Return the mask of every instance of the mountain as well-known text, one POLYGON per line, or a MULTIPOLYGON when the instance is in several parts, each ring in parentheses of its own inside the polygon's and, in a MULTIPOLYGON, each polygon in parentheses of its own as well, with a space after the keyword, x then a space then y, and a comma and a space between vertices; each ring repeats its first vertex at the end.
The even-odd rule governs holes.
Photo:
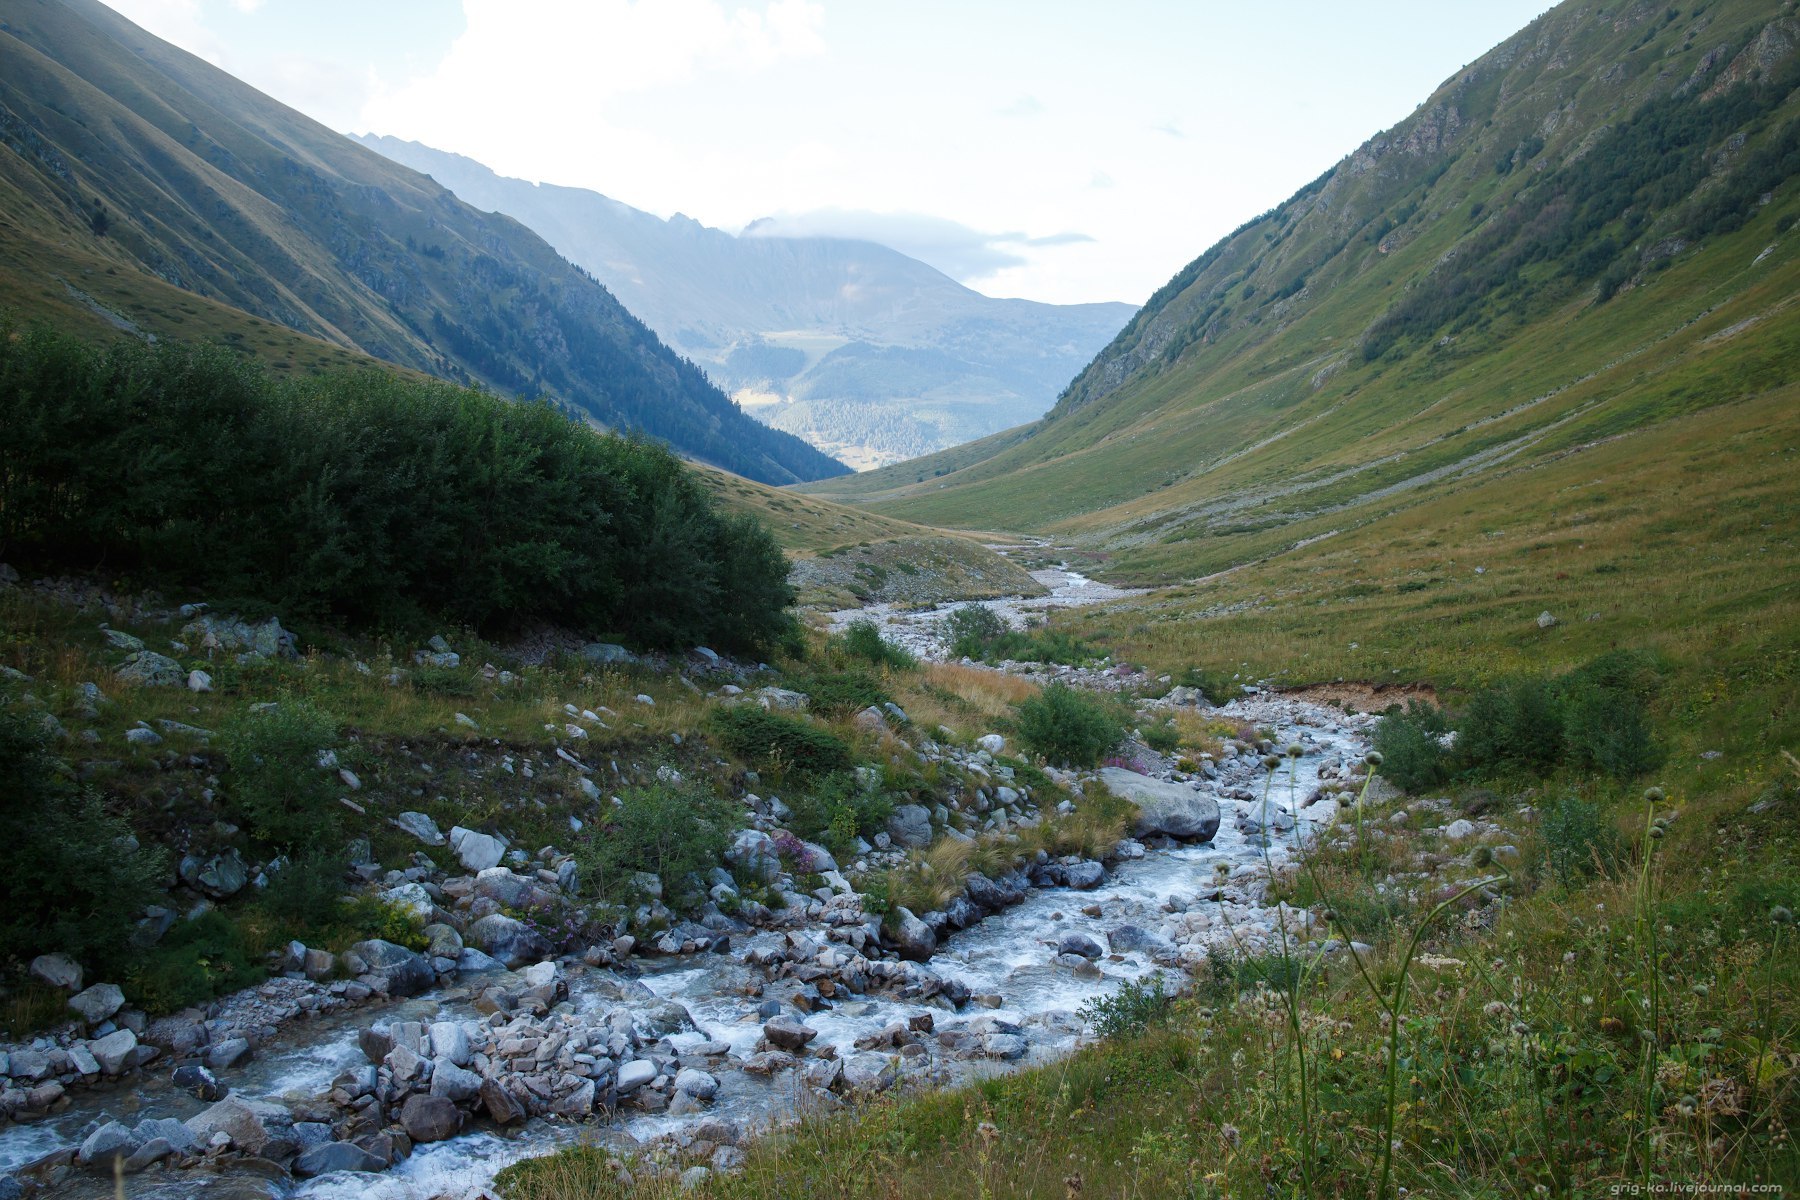
MULTIPOLYGON (((1177 272, 1038 421, 950 452, 809 488, 915 521, 1052 534, 1101 556, 1118 576, 1169 583, 1275 558, 1312 562, 1392 545, 1409 512, 1431 504, 1442 519, 1430 542, 1444 557, 1481 563, 1510 518, 1541 507, 1544 545, 1558 544, 1572 513, 1656 513, 1694 528, 1770 501, 1752 476, 1694 472, 1682 500, 1642 492, 1635 481, 1663 477, 1668 462, 1717 452, 1749 472, 1748 449, 1722 440, 1758 428, 1778 456, 1800 397, 1800 185, 1800 25, 1787 4, 1726 0, 1683 6, 1627 2, 1562 4, 1447 81, 1408 118, 1368 141, 1281 205, 1246 224, 1177 272), (1584 452, 1610 464, 1605 486, 1575 484, 1559 506, 1535 488, 1583 468, 1566 460, 1584 452)), ((1780 529, 1793 518, 1792 490, 1762 518, 1780 529)), ((1644 571, 1686 565, 1648 554, 1635 560, 1644 571)))
POLYGON ((548 395, 610 427, 641 430, 694 457, 769 483, 816 479, 845 469, 805 443, 749 419, 694 366, 667 348, 611 294, 516 221, 471 208, 438 184, 350 141, 147 33, 94 0, 2 0, 0 18, 0 305, 30 315, 181 336, 215 336, 291 358, 294 343, 263 324, 281 325, 324 344, 301 358, 319 365, 358 351, 410 369, 511 394, 548 395))
POLYGON ((1124 303, 1060 305, 988 297, 963 286, 930 266, 873 242, 843 239, 732 235, 678 214, 667 221, 591 191, 501 177, 471 159, 391 137, 362 135, 361 143, 440 182, 477 208, 510 214, 613 291, 671 346, 698 362, 760 418, 857 463, 891 462, 957 444, 1041 416, 1061 387, 1118 332, 1135 310, 1124 303))

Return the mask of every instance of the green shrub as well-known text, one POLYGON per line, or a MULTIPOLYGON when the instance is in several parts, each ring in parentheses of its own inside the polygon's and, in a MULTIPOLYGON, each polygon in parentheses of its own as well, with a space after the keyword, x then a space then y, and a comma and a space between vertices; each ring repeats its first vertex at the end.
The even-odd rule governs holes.
POLYGON ((252 836, 273 847, 290 849, 334 843, 339 835, 341 807, 335 801, 341 785, 335 772, 320 765, 319 752, 332 748, 337 739, 338 720, 303 700, 283 699, 272 708, 235 717, 221 728, 219 744, 229 764, 224 778, 231 802, 252 836))
POLYGON ((842 739, 802 718, 776 713, 752 704, 740 704, 719 711, 712 717, 712 725, 722 745, 738 757, 784 772, 800 775, 821 775, 848 770, 853 763, 850 748, 842 739))
POLYGON ((1101 1039, 1110 1039, 1132 1035, 1153 1024, 1167 1019, 1173 1007, 1173 999, 1167 996, 1155 978, 1136 981, 1125 981, 1115 993, 1096 997, 1084 1003, 1078 1010, 1078 1015, 1092 1026, 1101 1039))
POLYGON ((1046 628, 1032 631, 1014 630, 990 608, 979 604, 965 604, 952 611, 942 624, 943 635, 950 642, 952 655, 992 662, 1005 660, 1047 662, 1076 665, 1097 656, 1093 646, 1068 634, 1046 628))
POLYGON ((242 930, 226 914, 214 909, 192 919, 177 922, 160 943, 146 951, 126 973, 122 988, 129 1002, 153 1015, 167 1014, 258 983, 266 973, 252 962, 242 930))
POLYGON ((1657 768, 1665 758, 1652 733, 1648 704, 1661 685, 1660 672, 1650 655, 1628 651, 1617 651, 1598 657, 1557 681, 1564 700, 1564 740, 1569 760, 1580 768, 1600 771, 1616 779, 1627 780, 1657 768))
POLYGON ((1053 683, 1019 706, 1017 719, 1020 736, 1027 748, 1055 764, 1077 767, 1094 766, 1103 754, 1117 745, 1124 735, 1124 722, 1113 705, 1060 683, 1053 683))
POLYGON ((0 712, 0 880, 0 962, 27 961, 41 953, 63 951, 94 968, 122 962, 139 912, 157 897, 167 858, 161 850, 141 848, 127 821, 108 810, 96 793, 67 783, 46 748, 44 733, 28 713, 4 710, 0 712))
POLYGON ((806 673, 790 672, 784 681, 785 685, 808 695, 813 711, 841 715, 880 705, 891 700, 877 676, 866 667, 854 667, 844 670, 824 670, 806 673))
POLYGON ((1392 710, 1378 721, 1373 738, 1374 747, 1383 757, 1380 774, 1406 792, 1415 793, 1440 785, 1448 776, 1446 756, 1438 738, 1448 729, 1444 713, 1434 705, 1410 700, 1404 710, 1392 710))
POLYGON ((577 837, 574 849, 583 886, 603 900, 621 904, 637 898, 633 873, 646 872, 662 880, 665 901, 673 907, 691 907, 705 900, 704 874, 720 864, 736 814, 734 807, 706 788, 689 785, 654 785, 620 792, 621 805, 609 807, 577 837))
POLYGON ((1168 754, 1178 749, 1181 743, 1180 731, 1171 723, 1164 722, 1147 726, 1141 730, 1142 739, 1149 748, 1161 754, 1168 754))
POLYGON ((261 905, 268 913, 297 936, 300 932, 324 929, 343 922, 346 858, 342 852, 325 847, 313 847, 269 874, 269 881, 261 896, 261 905))
POLYGON ((1546 803, 1541 813, 1539 829, 1543 842, 1544 864, 1552 877, 1567 887, 1617 862, 1622 846, 1615 826, 1606 819, 1599 806, 1575 796, 1564 796, 1546 803))
POLYGON ((957 607, 943 621, 940 628, 953 656, 983 659, 987 657, 988 647, 997 642, 1010 631, 1004 619, 985 605, 970 603, 957 607))
POLYGON ((1564 743, 1562 702, 1556 691, 1543 680, 1522 677, 1475 693, 1462 717, 1457 744, 1457 757, 1463 764, 1477 771, 1517 770, 1537 775, 1549 773, 1560 759, 1564 743))
POLYGON ((835 852, 842 852, 852 845, 858 836, 869 837, 883 829, 894 808, 893 798, 882 790, 860 787, 852 774, 841 773, 825 777, 813 785, 785 798, 792 814, 787 825, 801 838, 825 843, 835 852))
POLYGON ((349 940, 373 939, 387 941, 418 952, 427 949, 430 943, 424 931, 426 922, 415 910, 365 893, 344 906, 341 922, 350 935, 349 940))
POLYGON ((614 632, 639 644, 757 651, 784 641, 794 630, 787 562, 768 530, 750 516, 722 514, 696 476, 660 443, 593 432, 547 404, 515 403, 468 389, 365 369, 283 381, 227 348, 119 341, 102 350, 44 328, 6 329, 0 335, 0 539, 13 563, 47 571, 103 568, 196 593, 266 602, 290 618, 327 614, 364 627, 391 628, 442 622, 491 630, 536 621, 614 632))
POLYGON ((841 645, 846 654, 874 665, 899 670, 911 669, 917 665, 916 657, 904 648, 883 638, 878 625, 871 619, 859 618, 848 625, 841 636, 841 645))

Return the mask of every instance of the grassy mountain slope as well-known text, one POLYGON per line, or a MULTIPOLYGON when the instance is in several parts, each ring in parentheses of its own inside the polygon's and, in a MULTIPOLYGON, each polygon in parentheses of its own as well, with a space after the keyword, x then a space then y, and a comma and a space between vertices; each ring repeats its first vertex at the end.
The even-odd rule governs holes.
POLYGON ((1800 24, 1768 2, 1718 0, 1685 8, 1560 6, 1447 82, 1411 118, 1369 142, 1278 208, 1250 222, 1183 269, 1070 387, 1046 419, 985 443, 989 454, 932 457, 823 488, 914 520, 975 525, 1022 524, 1112 553, 1117 572, 1148 582, 1196 577, 1278 553, 1314 535, 1353 530, 1391 510, 1441 495, 1445 485, 1548 461, 1592 441, 1622 434, 1667 439, 1666 422, 1724 402, 1776 403, 1773 391, 1795 377, 1795 192, 1800 24))
POLYGON ((359 146, 146 33, 92 0, 7 0, 0 8, 0 201, 8 226, 0 248, 0 304, 90 324, 96 306, 57 288, 65 283, 86 293, 87 271, 112 272, 103 301, 115 326, 207 335, 254 329, 217 311, 221 304, 327 343, 448 379, 483 383, 504 393, 552 394, 609 426, 640 428, 697 457, 773 483, 825 476, 842 468, 796 439, 768 431, 743 415, 696 367, 673 354, 601 287, 516 222, 467 207, 438 185, 359 146), (187 302, 151 280, 214 303, 187 302))
POLYGON ((1061 388, 1131 318, 1132 306, 1116 303, 1057 305, 983 296, 917 260, 866 240, 733 235, 678 215, 666 221, 594 192, 501 177, 471 159, 399 139, 364 134, 361 143, 438 180, 472 205, 514 216, 604 283, 670 345, 695 360, 726 387, 785 398, 754 410, 766 421, 834 451, 839 445, 860 451, 858 460, 888 461, 955 444, 1042 415, 1061 388))

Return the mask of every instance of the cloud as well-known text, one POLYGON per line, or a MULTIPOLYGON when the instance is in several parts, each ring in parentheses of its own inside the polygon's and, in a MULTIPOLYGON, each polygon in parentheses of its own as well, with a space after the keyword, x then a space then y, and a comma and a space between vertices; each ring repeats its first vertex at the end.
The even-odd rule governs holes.
POLYGON ((1151 126, 1151 131, 1164 134, 1170 137, 1180 140, 1186 140, 1188 136, 1174 121, 1170 120, 1151 126))
POLYGON ((230 0, 231 6, 240 12, 246 14, 253 14, 263 7, 267 0, 230 0))
POLYGON ((1101 170, 1095 170, 1092 174, 1089 181, 1089 187, 1095 189, 1109 189, 1114 187, 1115 183, 1111 175, 1101 170))
POLYGON ((175 44, 215 65, 224 66, 229 62, 224 43, 203 24, 199 0, 107 0, 109 6, 126 18, 157 37, 175 44))
POLYGON ((1045 105, 1035 96, 1028 94, 1022 94, 1011 102, 995 110, 998 115, 1012 117, 1031 117, 1040 115, 1046 111, 1045 105))
POLYGON ((1091 236, 1073 230, 1035 237, 1021 232, 986 233, 950 219, 917 213, 885 213, 863 210, 829 208, 794 214, 785 213, 759 219, 744 228, 741 237, 838 238, 875 242, 919 260, 964 283, 989 278, 1006 269, 1029 264, 1028 251, 1092 242, 1091 236))

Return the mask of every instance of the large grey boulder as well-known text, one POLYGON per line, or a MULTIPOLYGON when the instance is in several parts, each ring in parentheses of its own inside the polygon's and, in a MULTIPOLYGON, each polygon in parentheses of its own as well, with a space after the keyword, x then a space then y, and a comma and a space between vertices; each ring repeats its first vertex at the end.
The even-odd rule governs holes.
POLYGON ((206 1145, 217 1131, 227 1133, 236 1149, 255 1155, 273 1139, 267 1124, 273 1118, 286 1116, 286 1111, 265 1102, 248 1101, 230 1095, 185 1122, 199 1145, 206 1145))
POLYGON ((178 662, 168 657, 149 650, 140 650, 129 655, 115 673, 115 677, 125 683, 142 687, 176 687, 185 684, 187 673, 178 662))
POLYGON ((595 642, 584 645, 580 652, 581 657, 592 663, 599 665, 624 665, 637 662, 638 657, 621 645, 595 642))
POLYGON ((182 627, 183 640, 211 654, 221 652, 238 654, 257 659, 297 656, 295 635, 281 626, 278 618, 272 617, 258 625, 236 618, 206 615, 182 627))
POLYGON ((29 971, 32 976, 52 986, 73 992, 81 990, 83 978, 83 971, 80 965, 68 955, 58 953, 37 956, 30 964, 29 971))
POLYGON ((411 996, 427 990, 435 983, 435 973, 429 963, 420 955, 404 947, 382 940, 369 940, 353 944, 349 953, 360 959, 365 973, 385 979, 389 994, 395 996, 411 996))
POLYGON ((1133 925, 1122 925, 1107 932, 1108 945, 1111 952, 1120 954, 1136 952, 1145 954, 1156 960, 1177 954, 1179 948, 1172 940, 1160 934, 1133 925))
POLYGON ((455 1103, 473 1099, 478 1096, 483 1078, 474 1072, 458 1065, 446 1056, 433 1060, 430 1095, 440 1096, 455 1103))
POLYGON ((887 831, 896 844, 910 848, 922 848, 930 845, 932 837, 929 811, 922 806, 908 803, 895 808, 887 823, 887 831))
POLYGON ((782 1050, 793 1052, 800 1052, 819 1035, 817 1030, 791 1017, 777 1016, 765 1022, 762 1032, 770 1044, 782 1050))
POLYGON ((1185 785, 1153 779, 1121 768, 1107 767, 1100 771, 1100 779, 1111 791, 1135 804, 1138 811, 1133 823, 1132 833, 1138 837, 1160 834, 1183 841, 1210 841, 1216 834, 1221 819, 1217 802, 1185 785))
POLYGON ((493 958, 510 970, 543 960, 549 954, 549 945, 538 932, 518 920, 500 913, 493 913, 471 924, 465 932, 465 942, 493 958))
POLYGON ((501 861, 507 848, 505 842, 496 837, 457 826, 450 831, 449 840, 450 847, 467 870, 478 873, 498 865, 501 861))
POLYGON ((1093 937, 1079 931, 1071 931, 1062 936, 1057 945, 1058 954, 1073 954, 1090 960, 1100 958, 1105 951, 1093 937))
POLYGON ((124 999, 121 989, 115 984, 102 982, 93 985, 71 997, 68 1001, 68 1007, 90 1025, 96 1025, 110 1018, 123 1007, 124 999))
POLYGON ((842 1078, 845 1088, 856 1093, 871 1093, 884 1091, 896 1082, 897 1076, 893 1063, 887 1055, 868 1053, 858 1053, 845 1058, 842 1078))
POLYGON ((128 1158, 143 1144, 130 1128, 117 1121, 111 1121, 94 1130, 82 1143, 77 1154, 77 1161, 84 1165, 110 1169, 115 1158, 128 1158))
POLYGON ((429 1143, 447 1140, 457 1134, 461 1127, 461 1114, 451 1101, 441 1096, 415 1094, 408 1097, 401 1110, 400 1123, 415 1143, 429 1143))
POLYGON ((408 811, 400 813, 392 822, 398 828, 428 846, 442 846, 446 841, 445 835, 440 831, 432 817, 422 812, 408 811))
POLYGON ((138 1044, 135 1034, 129 1029, 118 1029, 90 1043, 88 1048, 102 1071, 108 1075, 118 1075, 135 1061, 138 1044))
POLYGON ((773 840, 764 832, 752 829, 744 829, 737 833, 725 854, 727 860, 743 869, 747 874, 764 881, 774 880, 781 870, 781 862, 773 840))
POLYGON ((903 958, 920 962, 927 961, 935 952, 937 946, 936 937, 931 927, 905 907, 894 910, 896 919, 890 935, 895 950, 903 958))
POLYGON ((474 890, 476 895, 490 899, 504 908, 519 911, 546 909, 556 906, 560 900, 559 895, 532 879, 517 874, 508 868, 496 866, 483 870, 478 875, 474 890))
POLYGON ((227 898, 242 890, 249 880, 248 870, 238 851, 234 847, 221 854, 215 855, 201 864, 194 878, 194 884, 211 897, 218 899, 227 898))

